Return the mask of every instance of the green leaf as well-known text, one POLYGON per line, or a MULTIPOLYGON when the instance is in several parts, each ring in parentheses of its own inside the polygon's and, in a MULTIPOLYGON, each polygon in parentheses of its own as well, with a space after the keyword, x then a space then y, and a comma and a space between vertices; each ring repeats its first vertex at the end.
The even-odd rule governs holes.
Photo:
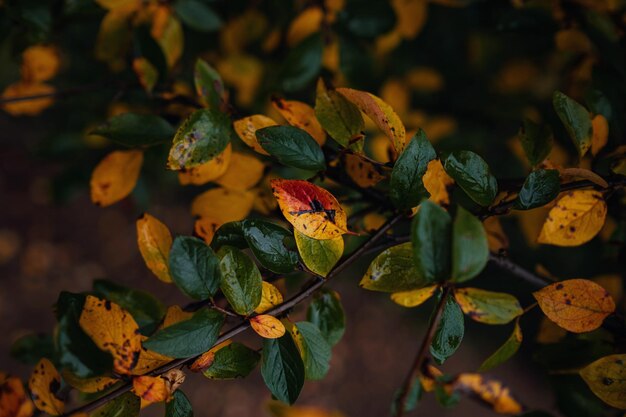
POLYGON ((322 127, 326 130, 331 137, 344 147, 348 147, 352 139, 359 136, 364 128, 364 119, 358 107, 349 101, 342 95, 332 89, 328 89, 321 77, 318 81, 317 88, 315 106, 315 114, 322 127))
POLYGON ((258 268, 247 255, 238 249, 230 246, 223 246, 217 254, 220 258, 221 282, 220 287, 226 298, 235 312, 241 315, 248 315, 258 306, 261 300, 262 292, 262 277, 258 268))
POLYGON ((211 246, 215 252, 225 245, 232 246, 240 249, 244 249, 248 247, 248 245, 243 233, 242 226, 242 222, 238 221, 232 221, 234 222, 229 222, 222 225, 218 228, 211 242, 211 246))
POLYGON ((42 334, 27 334, 16 340, 11 346, 10 351, 10 355, 22 363, 33 366, 37 364, 41 358, 48 358, 52 359, 56 356, 54 342, 51 336, 42 334))
POLYGON ((427 283, 431 283, 448 279, 450 275, 451 242, 451 219, 449 214, 442 208, 436 204, 427 200, 422 203, 418 212, 412 221, 411 230, 411 239, 413 247, 413 259, 420 277, 427 283))
POLYGON ((557 197, 560 191, 560 176, 558 170, 548 170, 540 169, 530 173, 526 179, 521 189, 515 202, 515 208, 521 210, 528 210, 546 205, 557 197))
POLYGON ((165 417, 193 417, 193 410, 191 405, 188 399, 184 393, 179 389, 174 392, 171 400, 165 404, 165 417))
POLYGON ((430 348, 430 352, 436 363, 443 364, 446 359, 453 355, 461 343, 464 333, 464 318, 462 310, 456 302, 453 297, 448 296, 444 302, 443 310, 440 321, 432 341, 430 348))
POLYGON ((600 358, 585 367, 579 371, 582 378, 594 394, 602 400, 613 407, 624 410, 626 407, 626 398, 624 398, 624 394, 626 382, 626 354, 615 354, 600 358))
POLYGON ((209 109, 217 110, 221 108, 225 95, 225 88, 221 77, 215 69, 202 59, 197 59, 194 69, 194 81, 196 92, 209 109))
POLYGON ((257 365, 261 356, 255 351, 240 343, 232 343, 220 349, 215 354, 214 359, 211 365, 203 371, 204 376, 210 379, 217 379, 222 380, 240 378, 246 377, 257 365))
POLYGON ((217 31, 222 26, 222 22, 219 16, 214 11, 201 1, 197 0, 176 0, 174 4, 174 9, 176 13, 186 25, 197 31, 206 32, 217 31))
MULTIPOLYGON (((408 393, 406 399, 404 403, 404 412, 408 412, 414 410, 417 406, 422 396, 424 391, 421 382, 419 378, 415 378, 411 389, 408 393)), ((394 399, 391 406, 391 415, 396 417, 399 413, 399 406, 402 404, 399 404, 401 390, 397 389, 394 394, 394 399)))
POLYGON ((299 254, 307 268, 319 275, 326 277, 344 253, 344 244, 343 237, 339 236, 333 239, 321 240, 315 239, 308 237, 294 229, 295 240, 299 254))
POLYGON ((283 227, 269 221, 261 219, 245 219, 241 224, 244 236, 254 255, 263 266, 276 273, 290 273, 295 269, 298 263, 298 256, 294 249, 295 247, 291 233, 283 227))
POLYGON ((437 158, 437 154, 427 138, 423 130, 420 129, 414 136, 399 157, 394 166, 391 174, 390 183, 390 197, 394 205, 400 209, 409 209, 416 206, 424 199, 429 197, 429 192, 425 189, 422 178, 426 171, 430 161, 437 158))
POLYGON ((457 282, 463 282, 472 279, 483 270, 488 260, 489 254, 487 235, 482 223, 468 211, 459 206, 453 226, 452 259, 452 281, 457 282))
POLYGON ((107 280, 95 280, 93 286, 94 293, 102 298, 112 301, 128 311, 138 324, 140 328, 156 325, 162 319, 165 314, 165 308, 163 304, 151 294, 143 291, 128 288, 107 280))
POLYGON ((304 364, 301 357, 298 349, 290 334, 287 333, 281 337, 276 339, 264 339, 262 354, 262 363, 261 370, 262 376, 266 385, 272 394, 279 400, 292 405, 297 399, 304 384, 305 372, 304 364))
POLYGON ((292 332, 298 346, 304 363, 306 379, 313 380, 323 379, 329 370, 329 364, 331 357, 331 346, 322 334, 316 325, 309 322, 303 321, 295 324, 292 332))
POLYGON ((169 270, 173 281, 182 292, 193 299, 204 300, 214 296, 220 285, 221 279, 219 265, 219 260, 211 248, 206 245, 204 241, 193 237, 179 236, 174 241, 170 250, 169 259, 169 270))
POLYGON ((220 313, 213 310, 203 309, 195 313, 190 319, 176 323, 160 330, 142 344, 146 348, 173 358, 183 358, 195 356, 203 353, 209 350, 215 343, 219 335, 220 329, 224 320, 224 316, 220 313))
POLYGON ((508 323, 523 313, 523 311, 517 299, 512 295, 505 293, 488 291, 475 288, 463 288, 455 290, 454 297, 464 313, 474 320, 482 323, 491 324, 504 324, 508 323))
POLYGON ((522 147, 531 165, 535 166, 545 160, 550 153, 553 145, 553 136, 549 126, 535 123, 529 119, 525 119, 523 124, 518 134, 522 147))
POLYGON ((321 171, 325 169, 326 165, 324 155, 318 143, 305 131, 296 127, 290 126, 270 126, 256 131, 257 138, 261 147, 283 164, 291 167, 314 171, 321 171))
POLYGON ((326 289, 321 289, 314 297, 307 311, 307 320, 315 325, 331 346, 337 344, 341 339, 345 331, 345 315, 339 295, 334 291, 326 289))
POLYGON ((170 141, 176 132, 174 128, 164 119, 153 114, 146 114, 124 113, 113 117, 89 133, 102 136, 118 144, 129 147, 140 147, 151 146, 170 141))
POLYGON ((56 304, 57 326, 55 334, 55 343, 58 354, 57 359, 62 368, 66 368, 81 379, 105 374, 111 370, 113 363, 111 355, 99 349, 87 334, 80 328, 79 321, 86 295, 61 292, 56 304))
POLYGON ((168 168, 176 170, 198 166, 212 159, 221 153, 226 147, 233 133, 230 118, 225 114, 215 110, 203 109, 196 111, 183 122, 175 134, 168 158, 168 168))
POLYGON ((498 188, 497 180, 491 173, 488 165, 480 156, 470 151, 453 151, 446 159, 444 165, 445 170, 456 182, 471 199, 481 206, 489 206, 492 202, 497 194, 498 188))
POLYGON ((293 92, 301 90, 317 77, 321 69, 323 48, 323 41, 321 33, 316 33, 303 40, 290 50, 278 75, 278 79, 282 88, 285 92, 293 92))
POLYGON ((513 332, 508 338, 502 346, 501 346, 481 364, 478 370, 480 372, 488 371, 496 367, 510 359, 518 350, 521 344, 523 338, 521 329, 518 322, 516 320, 513 332))
POLYGON ((135 417, 139 415, 141 399, 131 392, 127 392, 109 402, 89 415, 92 417, 135 417))
POLYGON ((369 290, 385 292, 395 292, 406 291, 422 287, 430 282, 426 279, 414 260, 414 254, 411 242, 407 242, 386 249, 377 256, 371 263, 367 271, 358 285, 369 290))
POLYGON ((561 92, 557 91, 553 94, 553 106, 567 132, 577 149, 580 157, 584 156, 591 146, 593 134, 593 129, 590 115, 586 108, 561 92))

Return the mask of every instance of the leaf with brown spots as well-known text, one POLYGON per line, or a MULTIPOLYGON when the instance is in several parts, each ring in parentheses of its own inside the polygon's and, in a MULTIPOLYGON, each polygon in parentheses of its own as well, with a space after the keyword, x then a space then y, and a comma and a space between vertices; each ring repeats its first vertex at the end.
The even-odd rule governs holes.
POLYGON ((109 388, 121 380, 118 379, 104 376, 100 376, 88 378, 80 378, 67 370, 63 370, 62 373, 63 380, 68 384, 79 391, 85 393, 95 393, 109 388))
POLYGON ((178 173, 178 177, 180 185, 187 185, 191 184, 196 185, 202 185, 215 180, 224 174, 229 166, 232 154, 232 146, 230 142, 222 152, 212 159, 198 166, 187 168, 182 168, 178 173))
POLYGON ((233 125, 235 131, 239 137, 244 143, 257 152, 264 155, 269 155, 261 146, 258 142, 256 135, 256 131, 266 127, 278 125, 274 120, 266 116, 258 114, 260 115, 254 115, 235 121, 233 125))
POLYGON ((0 417, 30 417, 33 415, 34 407, 32 402, 25 392, 24 387, 20 379, 16 377, 10 376, 4 373, 0 372, 0 417))
POLYGON ((347 229, 347 215, 336 199, 330 192, 307 181, 275 179, 271 181, 272 190, 282 212, 286 219, 301 233, 313 239, 331 239, 346 233, 350 233, 347 229))
POLYGON ((133 190, 138 179, 143 160, 143 151, 130 150, 128 151, 115 151, 108 154, 103 160, 99 162, 92 174, 90 183, 91 197, 92 202, 97 205, 103 207, 111 205, 127 197, 133 190))
POLYGON ((285 333, 286 329, 282 322, 275 317, 268 315, 258 315, 250 318, 250 324, 253 330, 262 337, 268 339, 274 339, 282 337, 285 333))
POLYGON ((611 406, 620 409, 626 409, 626 354, 616 354, 601 358, 590 364, 580 371, 581 376, 595 395, 611 406))
POLYGON ((588 332, 596 329, 601 326, 604 319, 615 311, 615 304, 613 299, 603 287, 591 281, 583 279, 572 279, 552 284, 540 290, 533 293, 541 309, 548 318, 563 328, 571 332, 578 333, 588 332))
POLYGON ((132 392, 142 399, 142 405, 146 405, 158 402, 164 402, 170 397, 167 389, 165 380, 159 376, 155 377, 149 376, 139 376, 133 378, 133 385, 132 392))
POLYGON ((320 146, 323 146, 326 141, 326 134, 316 117, 314 109, 307 104, 299 101, 287 100, 275 97, 272 99, 272 103, 276 109, 287 121, 292 126, 297 127, 305 131, 311 135, 320 146))
POLYGON ((61 378, 55 367, 49 359, 42 358, 36 365, 29 379, 29 389, 35 406, 40 410, 51 415, 59 415, 63 413, 65 404, 64 401, 57 396, 61 386, 61 378))
POLYGON ((522 411, 523 407, 511 394, 509 388, 505 386, 499 381, 486 379, 482 375, 473 373, 460 374, 449 386, 453 390, 464 392, 477 397, 481 400, 490 405, 496 413, 505 414, 518 414, 522 411))
POLYGON ((255 313, 260 314, 265 312, 271 309, 276 306, 280 305, 283 301, 283 297, 279 289, 269 282, 263 281, 262 284, 262 294, 261 301, 254 311, 255 313))
POLYGON ((109 352, 113 356, 115 372, 124 375, 130 374, 136 366, 141 352, 141 337, 138 326, 130 313, 111 301, 100 299, 89 294, 86 298, 79 322, 80 326, 101 350, 109 352))
POLYGON ((556 204, 550 211, 538 238, 538 243, 551 244, 558 246, 578 246, 591 240, 603 227, 607 212, 607 206, 600 192, 592 190, 576 190, 566 194, 558 200, 556 204))
POLYGON ((154 217, 145 212, 136 222, 137 236, 138 247, 146 265, 157 277, 160 280, 167 283, 171 283, 172 279, 169 273, 168 259, 170 249, 172 245, 172 237, 170 231, 164 224, 154 217))
POLYGON ((359 186, 363 188, 373 187, 385 177, 381 172, 378 166, 365 158, 355 154, 346 154, 344 159, 346 172, 351 179, 359 186))

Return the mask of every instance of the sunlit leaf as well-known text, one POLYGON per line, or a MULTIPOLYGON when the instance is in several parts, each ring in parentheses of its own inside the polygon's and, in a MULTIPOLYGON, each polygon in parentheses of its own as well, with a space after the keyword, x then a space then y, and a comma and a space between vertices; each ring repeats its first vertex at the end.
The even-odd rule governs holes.
POLYGON ((345 316, 341 301, 338 293, 331 290, 323 289, 314 296, 312 301, 309 306, 307 313, 307 321, 315 324, 322 334, 331 345, 337 344, 341 339, 345 330, 345 316))
POLYGON ((522 314, 523 311, 515 297, 507 293, 495 292, 474 288, 461 288, 454 291, 454 297, 464 313, 474 320, 482 323, 491 324, 505 324, 511 321, 516 317, 522 314))
POLYGON ((190 184, 197 185, 202 185, 208 182, 213 181, 222 176, 228 168, 232 157, 232 147, 230 142, 222 152, 207 162, 194 167, 181 169, 178 173, 178 178, 181 185, 186 185, 190 184))
POLYGON ((480 365, 478 371, 483 372, 488 371, 496 367, 505 362, 515 355, 521 344, 523 337, 521 329, 519 325, 519 319, 515 321, 514 330, 503 345, 502 345, 480 365))
POLYGON ((593 393, 605 402, 613 407, 620 409, 626 409, 626 365, 626 355, 622 354, 616 354, 601 358, 588 365, 580 371, 580 375, 587 384, 593 393))
POLYGON ((297 347, 290 334, 286 334, 279 339, 264 339, 262 354, 261 374, 266 385, 270 391, 277 399, 286 403, 291 404, 295 402, 299 395, 304 383, 305 373, 304 364, 297 347))
POLYGON ((253 312, 258 306, 261 300, 262 292, 262 278, 258 268, 247 255, 237 248, 229 246, 222 246, 218 252, 220 259, 221 282, 220 287, 226 298, 235 312, 241 315, 247 315, 253 312))
POLYGON ((567 132, 577 149, 581 157, 584 156, 591 146, 593 134, 593 130, 591 118, 589 112, 581 105, 561 92, 558 91, 553 94, 553 105, 556 112, 564 125, 567 132))
POLYGON ((43 357, 35 367, 29 379, 29 389, 35 406, 40 410, 51 415, 59 415, 63 413, 65 404, 63 400, 58 396, 61 388, 61 377, 51 361, 43 357))
POLYGON ((262 294, 261 301, 257 307, 255 308, 254 312, 260 314, 265 312, 283 303, 283 297, 279 289, 269 282, 263 281, 262 284, 262 294))
POLYGON ((258 315, 249 319, 250 324, 253 330, 262 337, 268 339, 273 339, 282 337, 285 333, 286 330, 284 325, 276 318, 270 315, 258 315))
POLYGON ((143 153, 140 151, 115 151, 110 153, 102 160, 98 164, 93 171, 90 182, 91 195, 91 199, 94 204, 104 207, 111 205, 127 197, 133 190, 139 177, 140 170, 143 162, 143 153))
POLYGON ((147 213, 145 213, 136 221, 137 239, 139 250, 147 267, 163 282, 173 282, 169 272, 168 260, 170 249, 172 245, 172 237, 168 227, 154 217, 147 213))
POLYGON ((311 271, 324 277, 328 274, 339 260, 343 254, 344 248, 344 241, 342 235, 332 239, 323 240, 313 239, 295 230, 294 231, 295 242, 303 262, 311 271))
POLYGON ((467 194, 473 200, 478 204, 485 206, 489 206, 492 202, 497 194, 498 188, 497 179, 491 174, 488 164, 478 155, 470 151, 454 151, 448 155, 444 164, 445 170, 467 194))
POLYGON ((437 285, 432 285, 426 287, 413 290, 399 292, 395 292, 391 294, 391 299, 397 304, 409 308, 416 307, 422 304, 433 296, 438 287, 437 285))
POLYGON ((270 126, 256 131, 258 143, 271 155, 284 165, 307 170, 316 171, 324 170, 326 166, 324 155, 320 147, 308 133, 301 129, 290 126, 270 126))
POLYGON ((191 215, 202 217, 207 217, 222 223, 226 223, 243 219, 248 215, 252 208, 254 201, 254 193, 247 191, 230 190, 222 188, 213 188, 199 195, 192 201, 191 210, 191 215))
POLYGON ((414 261, 413 245, 409 242, 396 245, 384 250, 372 262, 359 284, 363 288, 376 291, 391 292, 410 291, 428 284, 429 281, 425 279, 422 273, 416 265, 414 261))
POLYGON ((278 125, 273 119, 263 115, 257 114, 240 119, 235 121, 233 125, 236 133, 243 142, 257 152, 264 155, 269 155, 268 152, 263 149, 257 140, 256 131, 263 128, 278 125))
POLYGON ((150 146, 166 142, 172 139, 175 133, 175 129, 165 120, 158 116, 151 114, 123 113, 111 118, 89 133, 103 136, 112 141, 121 145, 129 147, 135 147, 150 146))

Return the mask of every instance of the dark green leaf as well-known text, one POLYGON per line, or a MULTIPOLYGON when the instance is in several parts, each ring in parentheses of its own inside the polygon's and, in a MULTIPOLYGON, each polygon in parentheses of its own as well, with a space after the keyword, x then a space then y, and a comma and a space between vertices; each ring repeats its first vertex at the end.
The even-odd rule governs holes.
POLYGON ((369 290, 387 292, 395 292, 406 291, 422 287, 428 284, 430 281, 424 278, 422 271, 417 267, 414 258, 413 246, 410 241, 386 249, 377 256, 371 263, 367 271, 360 282, 360 286, 369 290))
POLYGON ((42 334, 28 334, 16 340, 11 346, 10 353, 12 357, 25 364, 34 366, 42 358, 55 359, 55 349, 54 342, 51 336, 42 334))
POLYGON ((139 415, 141 402, 140 398, 131 392, 127 392, 116 398, 108 402, 103 406, 89 415, 92 417, 135 417, 139 415))
POLYGON ((179 389, 174 392, 171 400, 165 404, 165 417, 193 417, 193 410, 191 405, 188 399, 184 393, 179 389))
POLYGON ((297 399, 304 384, 305 373, 304 364, 297 347, 289 333, 277 339, 264 339, 261 372, 266 385, 272 394, 279 400, 292 405, 297 399))
POLYGON ((260 145, 264 149, 281 163, 285 165, 297 168, 314 171, 323 171, 326 167, 324 155, 318 143, 305 131, 296 127, 290 126, 270 126, 256 131, 256 135, 260 145))
POLYGON ((521 189, 515 202, 515 209, 528 210, 545 205, 556 198, 560 191, 560 176, 558 170, 547 170, 542 169, 531 172, 526 179, 521 189))
POLYGON ((331 137, 344 147, 348 147, 351 140, 360 135, 364 127, 364 120, 358 107, 349 101, 342 95, 331 89, 327 89, 323 79, 318 80, 315 107, 315 114, 322 127, 326 130, 331 137))
POLYGON ((290 273, 295 269, 298 263, 298 253, 291 249, 295 247, 294 239, 290 232, 277 224, 261 219, 248 219, 241 222, 241 226, 246 240, 254 255, 263 266, 276 273, 290 273))
POLYGON ((430 352, 434 359, 439 364, 443 364, 446 359, 453 355, 461 343, 464 333, 464 318, 462 310, 456 302, 453 297, 449 296, 446 299, 441 318, 430 347, 430 352))
POLYGON ((321 34, 317 33, 310 36, 299 43, 289 52, 278 75, 282 89, 286 92, 293 92, 301 90, 317 77, 321 68, 323 48, 323 40, 321 34))
POLYGON ((323 379, 329 370, 329 364, 331 357, 331 346, 324 337, 316 325, 309 322, 303 321, 295 324, 294 330, 299 343, 305 368, 305 373, 306 379, 313 380, 323 379))
MULTIPOLYGON (((408 412, 414 410, 419 402, 422 396, 423 392, 423 388, 419 378, 415 378, 411 389, 408 393, 406 399, 404 403, 404 412, 408 412)), ((399 403, 401 391, 399 388, 394 394, 394 399, 391 406, 391 415, 396 417, 399 413, 399 403)))
POLYGON ((535 166, 545 160, 550 153, 553 143, 553 136, 549 126, 535 123, 529 119, 525 119, 523 125, 518 134, 522 147, 531 165, 535 166))
POLYGON ((413 247, 413 259, 418 271, 426 283, 430 283, 447 279, 450 277, 450 273, 452 222, 449 214, 441 207, 429 201, 424 201, 420 206, 419 210, 412 222, 411 229, 411 239, 413 247))
POLYGON ((250 258, 237 248, 227 246, 223 246, 217 254, 220 258, 221 282, 220 287, 226 298, 235 312, 241 315, 248 315, 257 307, 261 300, 262 290, 262 278, 257 266, 250 258))
POLYGON ((199 58, 196 62, 194 70, 194 80, 196 92, 199 96, 206 104, 211 109, 217 110, 222 107, 222 103, 224 99, 225 91, 222 79, 218 72, 206 62, 199 58))
POLYGON ((453 226, 452 261, 452 281, 457 282, 463 282, 472 279, 483 270, 488 260, 489 254, 488 244, 486 232, 482 224, 479 220, 466 210, 459 206, 453 226))
POLYGON ((222 26, 222 22, 219 16, 214 11, 201 1, 197 0, 176 0, 174 4, 174 9, 183 22, 191 28, 201 32, 205 32, 216 31, 222 26))
POLYGON ((234 222, 229 222, 222 225, 218 228, 211 242, 211 246, 216 253, 222 246, 226 245, 236 247, 240 249, 244 249, 248 246, 242 230, 242 223, 239 221, 232 221, 234 222))
POLYGON ((212 364, 202 372, 208 379, 221 379, 219 380, 241 378, 246 377, 256 366, 261 356, 255 351, 240 343, 232 343, 216 351, 212 364))
POLYGON ((561 92, 557 91, 553 94, 553 104, 554 108, 565 128, 567 132, 577 149, 582 158, 591 146, 591 142, 593 134, 593 129, 590 115, 587 109, 569 97, 561 92))
POLYGON ((307 313, 307 320, 317 326, 322 334, 331 345, 337 344, 341 339, 345 330, 345 314, 339 296, 334 290, 323 289, 314 296, 313 300, 309 306, 307 313))
POLYGON ((160 330, 147 340, 143 344, 146 348, 170 357, 177 358, 183 358, 195 356, 208 351, 215 343, 218 337, 224 318, 221 313, 207 309, 202 309, 197 312, 189 319, 169 326, 160 330))
POLYGON ((158 116, 151 114, 124 113, 113 117, 103 124, 94 129, 91 134, 103 136, 116 143, 129 147, 137 147, 150 146, 166 142, 171 140, 176 132, 174 128, 165 120, 158 116))
POLYGON ((470 151, 453 151, 446 159, 444 165, 445 170, 456 182, 471 199, 482 206, 489 206, 496 196, 498 189, 498 185, 496 179, 491 173, 488 165, 480 156, 470 151))
POLYGON ((192 298, 199 300, 204 300, 213 296, 219 287, 221 279, 219 265, 219 260, 211 248, 201 240, 193 237, 179 236, 174 241, 171 248, 169 256, 169 270, 173 281, 183 293, 192 298))
POLYGON ((390 181, 390 197, 395 206, 400 209, 409 209, 416 206, 424 199, 430 195, 424 186, 422 178, 426 171, 430 161, 437 158, 437 154, 427 138, 423 130, 420 129, 410 141, 396 162, 392 171, 390 181))
POLYGON ((168 158, 168 168, 178 170, 184 168, 188 168, 200 165, 212 159, 221 153, 227 146, 233 133, 230 119, 227 115, 216 110, 202 109, 196 111, 182 123, 175 134, 168 158))

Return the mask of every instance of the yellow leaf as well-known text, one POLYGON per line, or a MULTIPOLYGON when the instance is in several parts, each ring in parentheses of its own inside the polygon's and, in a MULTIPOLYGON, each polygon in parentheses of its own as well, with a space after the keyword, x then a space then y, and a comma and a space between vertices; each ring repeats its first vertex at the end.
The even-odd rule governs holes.
POLYGON ((626 354, 616 354, 601 358, 590 364, 580 371, 581 376, 595 395, 611 406, 620 409, 626 409, 626 354))
MULTIPOLYGON (((149 350, 142 346, 140 351, 136 365, 131 372, 132 375, 142 375, 160 367, 174 359, 150 350, 149 350)), ((140 339, 142 343, 149 338, 142 335, 140 339)))
POLYGON ((212 159, 198 166, 190 168, 182 168, 178 173, 178 178, 181 185, 187 185, 191 184, 196 185, 202 185, 206 183, 217 179, 225 173, 230 163, 232 155, 232 146, 229 142, 224 151, 212 159))
POLYGON ((391 143, 387 137, 382 134, 378 134, 369 139, 369 149, 371 153, 373 159, 381 163, 387 163, 395 160, 397 156, 397 152, 395 152, 391 143))
MULTIPOLYGON (((433 92, 441 90, 444 85, 443 75, 434 68, 428 67, 414 67, 406 73, 405 78, 409 87, 416 91, 433 92)), ((430 133, 427 137, 431 138, 430 133)))
POLYGON ((320 7, 309 7, 303 11, 291 21, 286 37, 287 43, 291 47, 297 44, 304 39, 318 31, 321 26, 323 18, 323 13, 320 7))
POLYGON ((121 7, 110 10, 105 16, 101 22, 95 45, 95 58, 108 64, 111 69, 115 72, 121 71, 125 66, 125 59, 126 53, 129 48, 132 36, 131 27, 129 21, 134 10, 132 7, 121 7))
POLYGON ((265 165, 258 159, 254 156, 249 154, 237 152, 233 152, 230 163, 224 174, 218 178, 215 182, 220 184, 223 188, 244 191, 250 189, 260 181, 263 176, 265 165))
POLYGON ((380 228, 385 222, 387 218, 379 213, 367 213, 363 218, 363 227, 365 231, 374 231, 380 228))
POLYGON ((401 36, 406 39, 413 39, 420 33, 427 19, 428 4, 428 0, 392 0, 391 4, 395 12, 397 19, 396 27, 401 36))
POLYGON ((80 378, 67 370, 62 371, 63 380, 71 386, 81 392, 86 393, 95 393, 109 388, 119 381, 119 379, 103 376, 88 378, 80 378))
POLYGON ((283 297, 279 289, 269 282, 263 281, 262 284, 262 296, 261 301, 254 311, 255 313, 260 314, 265 312, 271 309, 276 306, 280 305, 283 301, 283 297))
POLYGON ((136 222, 137 236, 138 247, 146 265, 161 281, 169 283, 172 281, 169 271, 168 260, 170 251, 172 244, 172 237, 168 227, 154 217, 145 212, 136 222))
POLYGON ((236 132, 242 141, 257 152, 264 155, 269 155, 260 145, 256 137, 256 130, 266 127, 278 125, 273 119, 259 114, 246 117, 235 121, 233 125, 236 132))
POLYGON ((258 59, 252 55, 239 54, 235 55, 230 55, 221 60, 216 63, 216 68, 226 83, 234 86, 237 91, 236 100, 239 105, 245 107, 251 105, 254 100, 257 91, 263 79, 263 63, 258 59))
POLYGON ((132 392, 134 393, 142 399, 142 405, 146 405, 158 402, 164 402, 170 397, 166 387, 166 381, 159 376, 155 377, 149 376, 138 376, 133 378, 133 385, 132 392))
POLYGON ((394 78, 390 78, 382 85, 380 92, 380 98, 391 107, 393 108, 396 113, 403 115, 408 112, 410 105, 410 91, 406 84, 401 80, 394 78))
POLYGON ((191 214, 200 217, 209 217, 223 224, 232 221, 236 221, 244 219, 248 215, 252 208, 255 196, 253 192, 249 191, 228 190, 223 188, 214 188, 201 194, 194 199, 191 206, 191 214))
MULTIPOLYGON (((44 97, 42 98, 32 99, 2 104, 0 107, 8 113, 14 116, 18 116, 22 115, 33 116, 38 114, 53 104, 54 101, 52 97, 44 97)), ((6 87, 2 94, 3 99, 51 94, 55 92, 54 87, 40 83, 33 83, 17 82, 6 87)))
POLYGON ((61 387, 61 378, 58 372, 50 360, 43 358, 37 364, 34 369, 29 380, 29 387, 34 404, 40 410, 51 415, 59 415, 63 413, 65 404, 57 395, 61 387))
POLYGON ((158 70, 150 61, 143 57, 138 57, 133 60, 133 69, 139 80, 141 85, 147 92, 151 92, 156 84, 158 77, 158 70))
POLYGON ((159 6, 154 15, 151 31, 152 36, 160 46, 165 56, 168 67, 170 68, 174 66, 182 54, 184 46, 184 38, 182 26, 179 20, 174 16, 169 8, 165 6, 159 6))
POLYGON ((207 217, 203 217, 196 220, 194 224, 194 234, 204 240, 207 245, 210 245, 215 234, 217 230, 222 224, 222 223, 214 219, 207 217))
POLYGON ((229 339, 215 346, 208 351, 204 353, 193 362, 188 368, 193 372, 200 372, 205 369, 209 367, 213 363, 216 352, 221 349, 231 344, 233 340, 229 339))
POLYGON ((591 151, 593 156, 597 155, 600 150, 605 147, 608 141, 609 127, 607 119, 603 115, 599 114, 592 119, 593 137, 592 135, 591 151))
POLYGON ((349 153, 345 155, 345 168, 347 173, 354 182, 359 186, 365 188, 372 187, 385 178, 379 171, 377 165, 358 155, 349 153))
POLYGON ((603 320, 615 310, 615 303, 607 291, 599 285, 591 281, 583 279, 573 279, 555 283, 533 293, 541 309, 548 318, 566 330, 576 333, 588 332, 596 329, 602 325, 603 320))
POLYGON ((168 307, 164 318, 162 323, 159 327, 159 329, 162 329, 177 323, 190 319, 193 315, 193 313, 184 311, 179 305, 173 305, 168 307))
POLYGON ((347 227, 347 218, 345 212, 333 195, 326 190, 307 181, 275 179, 271 183, 274 195, 285 218, 301 233, 313 239, 331 239, 348 232, 347 227))
POLYGON ((97 165, 92 174, 90 183, 91 193, 91 199, 94 204, 103 207, 111 205, 127 197, 133 190, 138 179, 143 160, 143 155, 142 151, 130 150, 128 151, 115 151, 110 153, 97 165))
POLYGON ((476 288, 462 288, 454 290, 454 297, 464 313, 474 320, 482 323, 491 324, 504 324, 509 322, 523 313, 518 301, 514 296, 504 293, 488 291, 476 288))
POLYGON ((357 90, 346 88, 338 88, 337 91, 342 94, 350 101, 354 104, 373 121, 385 134, 390 139, 395 151, 399 153, 403 151, 406 144, 406 130, 401 120, 391 107, 379 98, 369 93, 357 90))
POLYGON ((538 238, 538 243, 550 244, 561 246, 576 246, 588 242, 602 229, 607 213, 607 207, 601 193, 593 190, 574 190, 561 197, 550 211, 538 238))
POLYGON ((260 12, 254 8, 249 8, 245 12, 230 20, 227 23, 220 31, 220 43, 222 47, 228 54, 232 54, 240 52, 251 42, 258 41, 268 28, 267 18, 260 12))
POLYGON ((429 200, 443 207, 448 207, 450 203, 448 188, 454 184, 454 180, 446 173, 440 160, 436 159, 429 162, 427 166, 427 170, 422 179, 426 189, 430 194, 429 200))
POLYGON ((508 250, 509 246, 509 240, 502 227, 498 216, 491 216, 483 221, 483 225, 487 234, 488 246, 490 251, 496 253, 504 253, 508 250))
POLYGON ((613 275, 604 275, 598 276, 593 278, 593 281, 601 286, 606 289, 615 302, 618 303, 622 300, 623 296, 623 281, 620 275, 615 274, 613 275))
POLYGON ((391 298, 395 303, 408 308, 416 307, 422 304, 430 298, 434 293, 438 287, 437 285, 430 286, 414 290, 398 292, 391 294, 391 298))
POLYGON ((509 388, 504 386, 501 382, 493 380, 488 380, 479 374, 468 373, 459 375, 452 385, 454 389, 476 395, 481 399, 492 406, 494 411, 501 414, 518 414, 523 411, 520 403, 512 397, 509 388))
POLYGON ((16 377, 10 376, 4 373, 0 372, 0 417, 30 417, 33 415, 34 407, 32 402, 25 392, 24 387, 20 379, 16 377))
POLYGON ((113 367, 116 372, 123 375, 128 375, 136 366, 141 350, 141 336, 139 332, 139 327, 131 315, 117 304, 88 295, 85 300, 79 323, 81 327, 101 350, 109 352, 113 357, 113 367))
POLYGON ((35 83, 49 80, 57 74, 60 66, 60 60, 56 48, 49 46, 35 45, 26 49, 22 54, 21 78, 24 82, 35 83))
POLYGON ((316 117, 314 109, 307 104, 299 101, 291 100, 286 100, 276 97, 272 98, 272 103, 275 108, 287 121, 291 125, 304 130, 311 135, 320 146, 323 146, 326 141, 326 134, 316 117))
POLYGON ((282 322, 278 319, 270 315, 258 315, 250 318, 250 324, 254 331, 262 337, 270 339, 278 338, 282 337, 285 333, 286 329, 282 322))

